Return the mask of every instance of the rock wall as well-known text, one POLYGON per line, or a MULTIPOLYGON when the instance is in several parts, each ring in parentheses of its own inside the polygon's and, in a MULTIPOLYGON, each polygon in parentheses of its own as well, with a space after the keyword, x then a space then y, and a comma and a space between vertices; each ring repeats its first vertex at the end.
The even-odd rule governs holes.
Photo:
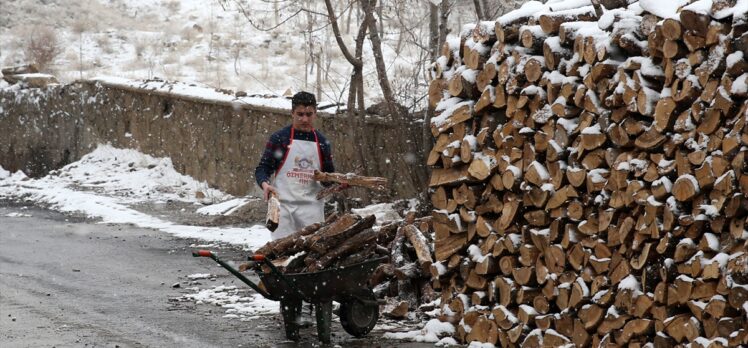
MULTIPOLYGON (((203 100, 165 93, 87 82, 36 89, 7 88, 0 91, 0 165, 7 170, 21 170, 31 176, 39 176, 79 159, 101 143, 109 143, 116 147, 132 148, 154 156, 171 158, 176 170, 235 195, 260 195, 261 191, 254 182, 254 170, 270 134, 290 122, 290 110, 248 105, 239 106, 219 101, 203 100)), ((373 197, 367 192, 357 190, 351 193, 367 202, 373 199, 414 197, 422 191, 426 177, 422 154, 406 149, 422 149, 421 122, 394 122, 383 117, 373 116, 352 120, 342 114, 320 113, 316 125, 333 143, 333 154, 338 172, 355 172, 362 175, 387 177, 393 185, 389 192, 373 197)))

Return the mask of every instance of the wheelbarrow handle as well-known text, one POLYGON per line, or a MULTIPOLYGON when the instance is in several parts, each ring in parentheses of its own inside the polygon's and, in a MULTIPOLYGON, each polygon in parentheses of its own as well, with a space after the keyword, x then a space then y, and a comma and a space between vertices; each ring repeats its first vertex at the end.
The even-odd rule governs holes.
POLYGON ((192 252, 192 256, 195 257, 206 257, 215 258, 215 254, 212 252, 208 250, 197 250, 192 252))
MULTIPOLYGON (((274 296, 272 295, 265 290, 261 288, 256 284, 246 277, 240 272, 230 265, 217 257, 216 254, 208 250, 198 250, 192 252, 193 257, 210 257, 220 265, 253 289, 260 294, 265 297, 272 300, 279 300, 274 296)), ((262 260, 266 261, 263 254, 258 256, 262 256, 262 260)))

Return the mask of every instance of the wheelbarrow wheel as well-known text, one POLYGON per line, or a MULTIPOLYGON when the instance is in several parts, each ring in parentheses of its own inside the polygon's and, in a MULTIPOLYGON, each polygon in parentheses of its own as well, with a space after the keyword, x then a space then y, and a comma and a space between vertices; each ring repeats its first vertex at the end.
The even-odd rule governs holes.
POLYGON ((369 291, 364 297, 364 301, 359 298, 351 298, 347 301, 341 303, 340 310, 340 321, 345 331, 355 337, 363 337, 373 329, 377 322, 379 315, 379 307, 373 292, 369 291))

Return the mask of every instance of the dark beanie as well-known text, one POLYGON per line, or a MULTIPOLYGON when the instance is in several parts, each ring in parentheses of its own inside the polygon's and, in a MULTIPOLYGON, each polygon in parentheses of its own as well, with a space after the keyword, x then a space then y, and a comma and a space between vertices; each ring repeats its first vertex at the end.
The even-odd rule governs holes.
POLYGON ((302 91, 295 94, 292 98, 292 109, 294 109, 298 106, 314 106, 316 109, 316 99, 314 94, 307 92, 302 91))

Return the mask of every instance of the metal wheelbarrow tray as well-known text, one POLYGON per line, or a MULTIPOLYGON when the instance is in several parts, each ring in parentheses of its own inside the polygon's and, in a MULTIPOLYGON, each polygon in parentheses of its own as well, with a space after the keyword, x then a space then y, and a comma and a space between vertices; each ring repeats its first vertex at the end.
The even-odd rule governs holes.
POLYGON ((287 339, 299 340, 299 321, 302 309, 302 300, 314 305, 319 340, 324 343, 330 343, 332 312, 332 300, 341 304, 339 316, 341 323, 346 332, 356 337, 362 337, 369 333, 376 324, 379 316, 379 308, 374 294, 368 285, 368 280, 373 272, 380 263, 387 260, 386 256, 343 267, 308 273, 283 274, 263 255, 250 256, 250 265, 260 278, 265 289, 248 279, 240 272, 220 259, 212 251, 202 250, 193 252, 194 257, 210 257, 264 297, 281 302, 281 308, 287 339))

